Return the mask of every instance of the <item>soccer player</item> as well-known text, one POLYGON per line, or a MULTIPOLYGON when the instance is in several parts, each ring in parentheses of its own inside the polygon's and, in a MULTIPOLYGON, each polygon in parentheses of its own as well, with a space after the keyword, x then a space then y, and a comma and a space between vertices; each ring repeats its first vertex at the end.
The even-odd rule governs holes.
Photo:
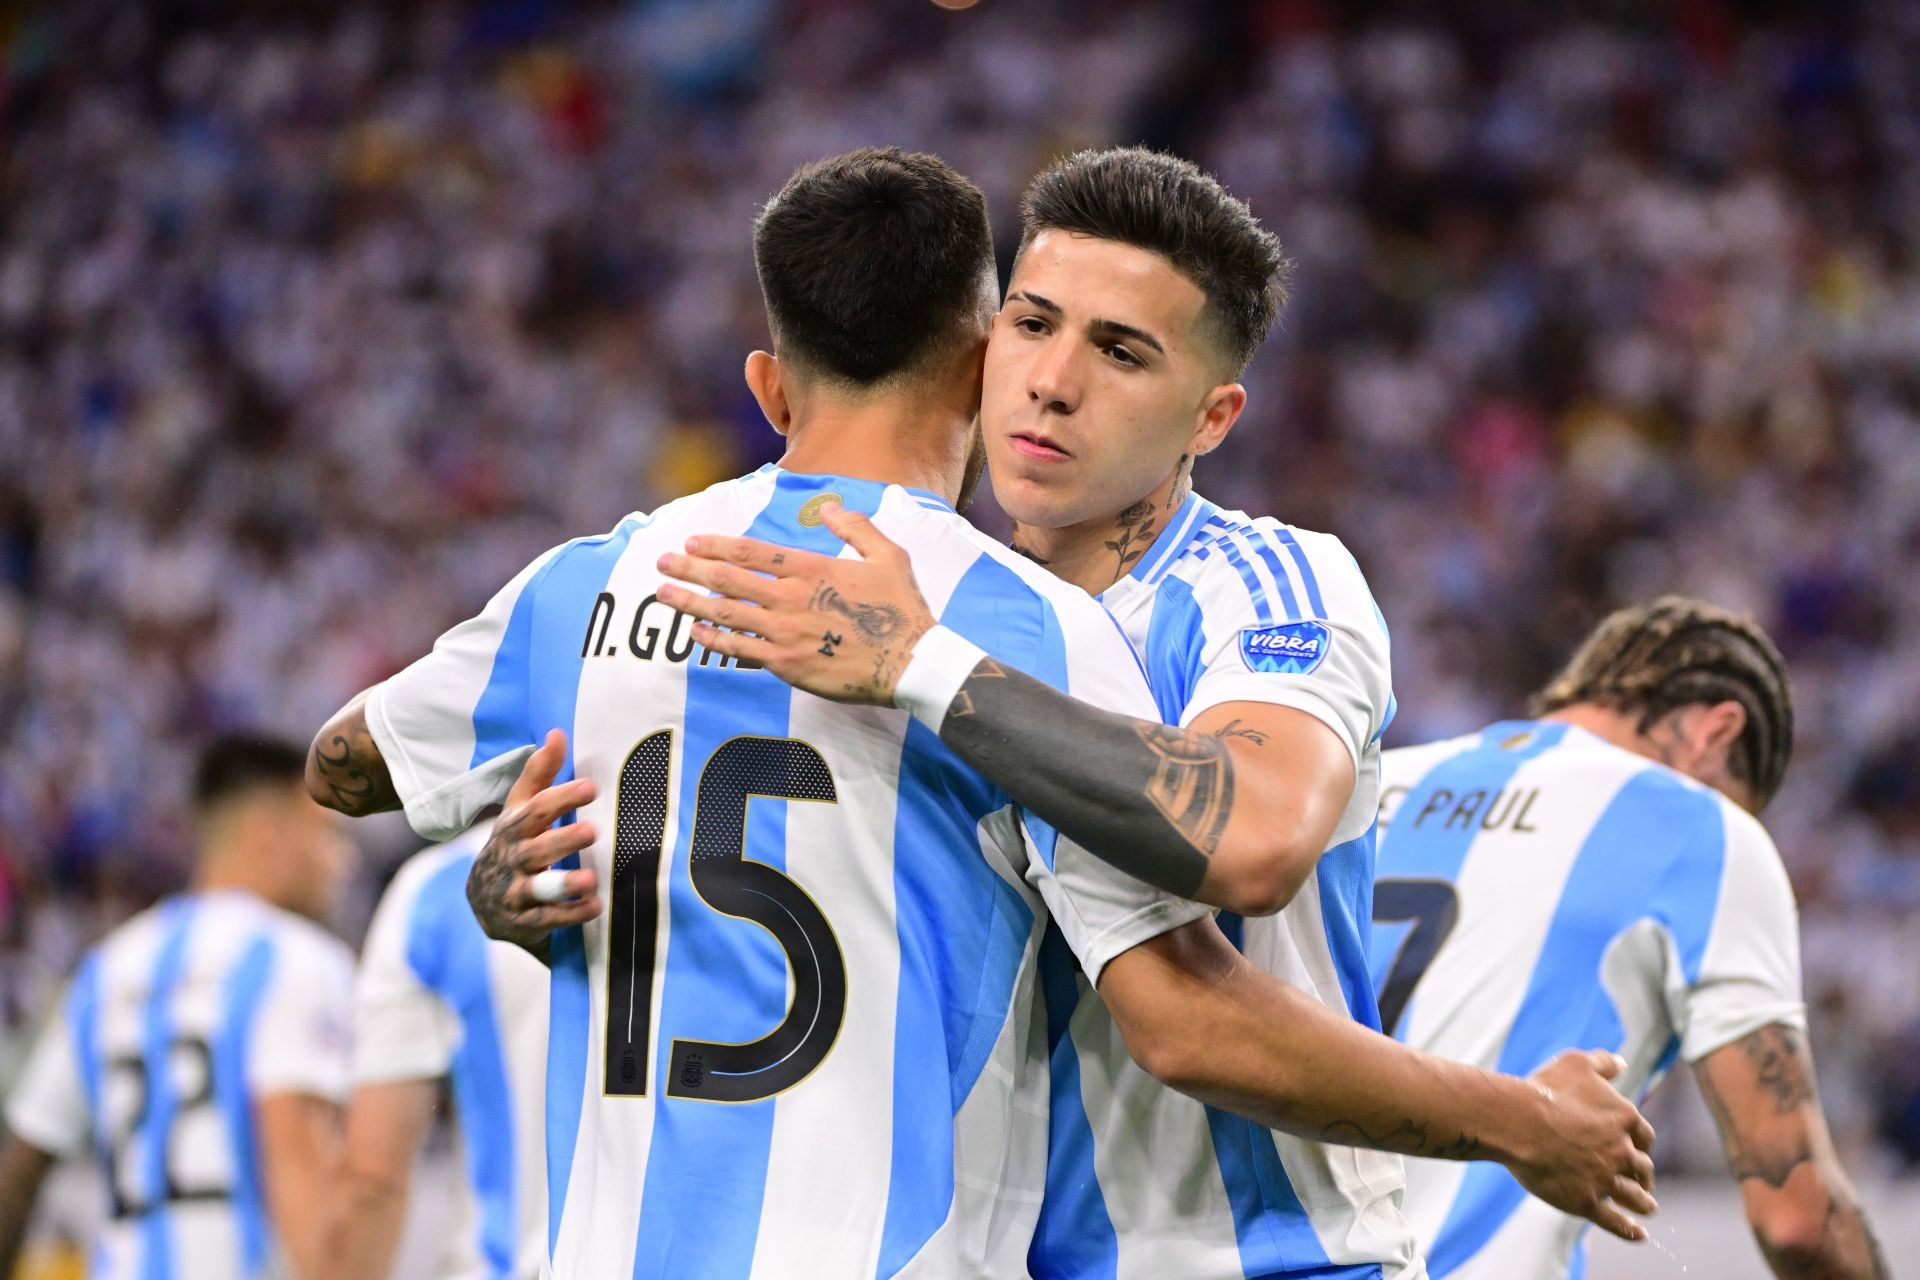
POLYGON ((352 862, 336 816, 315 805, 303 789, 304 753, 288 743, 234 736, 211 745, 198 765, 194 793, 200 841, 192 890, 155 905, 113 932, 85 958, 67 996, 38 1041, 6 1110, 10 1134, 0 1152, 0 1275, 9 1274, 40 1181, 55 1158, 91 1149, 104 1165, 112 1209, 91 1252, 93 1280, 253 1280, 278 1274, 282 1256, 300 1276, 318 1272, 330 1232, 331 1175, 337 1166, 340 1103, 349 1082, 351 957, 345 945, 320 927, 352 862))
POLYGON ((463 1149, 464 1201, 456 1217, 468 1229, 453 1233, 430 1275, 438 1280, 536 1280, 546 1245, 543 1097, 548 1015, 548 971, 520 948, 488 940, 467 906, 465 880, 488 831, 481 825, 448 844, 424 849, 401 866, 382 898, 364 944, 355 990, 354 1091, 348 1104, 341 1237, 329 1259, 330 1274, 342 1280, 377 1280, 390 1274, 405 1221, 410 1179, 435 1117, 443 1081, 450 1078, 463 1149))
MULTIPOLYGON (((1816 1094, 1801 994, 1796 911, 1789 880, 1758 815, 1781 785, 1791 751, 1794 714, 1778 652, 1752 621, 1699 601, 1672 596, 1609 616, 1533 702, 1534 719, 1499 723, 1466 737, 1387 752, 1371 968, 1390 1028, 1409 1045, 1502 1071, 1527 1072, 1567 1045, 1615 1048, 1630 1064, 1615 1084, 1639 1097, 1680 1057, 1690 1062, 1719 1128, 1756 1237, 1776 1277, 1860 1280, 1889 1274, 1833 1148, 1816 1094)), ((1577 1277, 1584 1269, 1581 1223, 1527 1198, 1499 1167, 1410 1161, 1407 1204, 1437 1278, 1577 1277)))
MULTIPOLYGON (((1045 1039, 1035 1024, 1034 953, 1049 912, 1090 980, 1138 943, 1208 915, 1106 867, 968 768, 924 725, 895 710, 846 707, 795 695, 768 673, 692 642, 690 621, 662 602, 658 557, 703 528, 763 533, 795 556, 839 547, 825 514, 838 506, 872 516, 908 549, 949 633, 978 642, 1007 673, 1025 669, 1146 724, 1155 706, 1124 640, 1092 600, 980 536, 951 509, 967 478, 984 340, 995 300, 990 242, 980 193, 932 158, 863 151, 804 169, 761 215, 754 244, 779 358, 755 352, 748 381, 789 448, 783 465, 708 490, 542 559, 424 660, 345 709, 315 740, 309 785, 355 812, 402 800, 416 826, 460 822, 518 772, 468 888, 483 925, 549 956, 554 973, 548 1132, 554 1270, 560 1275, 1019 1275, 1047 1174, 1045 1039), (535 900, 549 864, 585 849, 591 866, 558 873, 561 902, 535 900)), ((1629 1135, 1643 1124, 1581 1058, 1555 1075, 1570 1096, 1558 1108, 1536 1087, 1430 1061, 1435 1084, 1554 1121, 1536 1135, 1543 1171, 1596 1200, 1641 1166, 1629 1135)), ((1135 968, 1157 990, 1150 1022, 1158 1043, 1176 1043, 1214 987, 1215 971, 1178 964, 1135 968)), ((906 624, 899 611, 822 598, 829 619, 808 641, 817 651, 865 651, 906 624)), ((1222 1071, 1252 1093, 1276 1088, 1267 1063, 1223 1052, 1222 1071)), ((1265 1023, 1289 1021, 1278 995, 1257 1005, 1265 1023)), ((1353 1101, 1369 1120, 1395 1102, 1353 1101)))
MULTIPOLYGON (((862 559, 795 554, 743 539, 701 537, 671 563, 676 576, 723 594, 714 600, 674 587, 661 597, 706 620, 695 637, 825 696, 911 706, 949 747, 1039 816, 1146 881, 1260 918, 1196 922, 1115 958, 1093 994, 1055 965, 1047 1001, 1057 1043, 1049 1196, 1030 1265, 1039 1276, 1356 1277, 1417 1274, 1398 1209, 1399 1162, 1370 1148, 1452 1157, 1513 1151, 1542 1119, 1537 1096, 1485 1097, 1493 1077, 1438 1079, 1429 1059, 1399 1059, 1378 1027, 1366 963, 1380 734, 1391 714, 1386 631, 1358 568, 1336 539, 1220 508, 1191 491, 1192 460, 1219 445, 1246 403, 1238 378, 1278 312, 1284 258, 1247 208, 1189 163, 1139 149, 1077 154, 1040 175, 1026 194, 1022 246, 987 352, 982 419, 997 499, 1016 522, 1016 549, 1109 605, 1149 676, 1164 725, 1104 713, 980 655, 921 605, 909 556, 854 512, 826 517, 862 559), (824 653, 805 643, 842 608, 895 610, 909 622, 889 635, 824 653), (1170 1038, 1159 1037, 1158 970, 1189 975, 1202 952, 1214 981, 1190 985, 1170 1038), (1235 994, 1273 975, 1300 998, 1284 1019, 1235 994), (1224 928, 1244 950, 1209 949, 1224 928)), ((1619 1209, 1598 1198, 1574 1206, 1626 1235, 1636 1233, 1619 1209)), ((1576 1058, 1553 1067, 1567 1091, 1592 1066, 1576 1058)), ((1623 1178, 1620 1201, 1643 1203, 1623 1178)))

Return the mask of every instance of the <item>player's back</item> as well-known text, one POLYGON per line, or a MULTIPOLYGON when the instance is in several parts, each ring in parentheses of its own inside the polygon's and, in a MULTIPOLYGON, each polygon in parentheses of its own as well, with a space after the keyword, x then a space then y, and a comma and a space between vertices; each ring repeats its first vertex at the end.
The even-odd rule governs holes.
POLYGON ((437 1280, 530 1280, 539 1275, 546 1247, 544 1104, 549 974, 535 958, 516 946, 489 941, 473 916, 465 895, 466 878, 492 824, 483 823, 455 841, 416 853, 395 873, 370 926, 356 981, 355 1086, 409 1080, 450 1079, 461 1146, 463 1200, 455 1216, 466 1229, 448 1233, 432 1274, 437 1280))
MULTIPOLYGON (((474 707, 472 739, 449 747, 468 780, 412 792, 429 802, 470 785, 492 790, 549 726, 569 730, 573 773, 600 781, 598 798, 579 813, 600 833, 587 858, 600 874, 606 911, 585 929, 554 934, 548 1122, 552 1256, 558 1277, 1000 1276, 1019 1273, 1045 1181, 1047 1082, 1031 973, 1048 894, 1084 860, 1039 823, 1022 824, 1009 802, 903 711, 831 704, 694 645, 690 620, 657 602, 658 559, 694 534, 744 534, 827 555, 843 550, 818 515, 831 496, 906 547, 934 614, 1002 661, 1113 708, 1151 716, 1151 698, 1123 640, 1094 602, 983 538, 934 495, 879 483, 766 469, 625 521, 611 536, 574 543, 537 562, 473 626, 493 631, 483 685, 440 701, 474 707), (1133 700, 1101 690, 1116 679, 1133 700)), ((1192 906, 1120 890, 1108 922, 1092 889, 1077 896, 1067 930, 1090 965, 1168 927, 1192 906)), ((388 684, 368 705, 384 753, 411 738, 394 709, 430 703, 433 657, 388 684)), ((848 601, 844 631, 888 623, 848 601)), ((1122 878, 1085 860, 1088 885, 1122 878)), ((449 658, 473 633, 443 637, 449 658)))
POLYGON ((111 1206, 89 1269, 95 1280, 248 1280, 280 1273, 275 1237, 267 1214, 253 1106, 275 1094, 308 1094, 338 1101, 347 1084, 349 955, 344 945, 312 924, 240 891, 213 891, 172 897, 122 925, 85 958, 61 1011, 9 1105, 9 1122, 24 1138, 53 1152, 91 1147, 104 1162, 111 1206))
MULTIPOLYGON (((1511 1074, 1527 1074, 1570 1047, 1611 1049, 1629 1062, 1617 1085, 1631 1097, 1643 1096, 1688 1044, 1711 1047, 1777 1016, 1799 1016, 1794 1000, 1701 999, 1703 988, 1749 986, 1733 975, 1753 966, 1749 942, 1723 923, 1746 912, 1745 894, 1791 903, 1783 869, 1757 822, 1717 793, 1565 722, 1511 720, 1471 736, 1385 753, 1371 967, 1386 1028, 1402 1041, 1440 1056, 1511 1074)), ((1407 1208, 1435 1277, 1565 1276, 1576 1266, 1584 1224, 1531 1199, 1498 1164, 1408 1160, 1407 1208)), ((1767 929, 1775 946, 1794 949, 1790 917, 1784 930, 1767 929)))

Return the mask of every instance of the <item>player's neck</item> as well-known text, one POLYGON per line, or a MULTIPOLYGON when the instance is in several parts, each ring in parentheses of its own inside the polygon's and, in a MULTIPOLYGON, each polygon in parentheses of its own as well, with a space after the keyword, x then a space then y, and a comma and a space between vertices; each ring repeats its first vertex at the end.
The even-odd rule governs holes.
POLYGON ((785 470, 805 474, 829 474, 927 490, 954 504, 960 495, 972 432, 972 410, 952 405, 918 403, 916 397, 903 395, 850 398, 823 397, 796 414, 787 431, 787 449, 778 464, 785 470))
POLYGON ((1056 576, 1096 596, 1128 574, 1168 530, 1171 517, 1191 491, 1190 468, 1184 461, 1149 494, 1116 514, 1068 526, 1049 528, 1015 522, 1013 549, 1045 567, 1056 576))

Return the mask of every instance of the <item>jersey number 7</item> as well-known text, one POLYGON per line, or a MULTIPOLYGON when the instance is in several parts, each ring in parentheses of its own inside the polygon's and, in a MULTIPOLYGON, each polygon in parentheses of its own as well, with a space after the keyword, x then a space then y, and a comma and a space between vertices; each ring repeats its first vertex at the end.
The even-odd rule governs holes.
POLYGON ((1379 1012, 1384 1032, 1393 1035, 1414 989, 1457 924, 1459 911, 1458 893, 1448 881, 1433 879, 1385 878, 1375 884, 1373 919, 1375 925, 1410 922, 1414 924, 1393 960, 1379 994, 1379 1012))
MULTIPOLYGON (((791 1088, 817 1068, 832 1048, 844 1018, 847 990, 843 955, 827 919, 801 886, 772 866, 743 857, 748 803, 755 796, 837 804, 836 785, 817 749, 799 740, 742 736, 722 742, 700 770, 689 853, 689 874, 696 893, 714 911, 755 923, 771 933, 785 953, 793 987, 788 1010, 782 1022, 758 1040, 738 1044, 676 1038, 672 1043, 666 1088, 669 1097, 733 1103, 763 1100, 791 1088)), ((619 778, 609 920, 608 1000, 603 1090, 608 1095, 644 1096, 648 1090, 648 1062, 659 913, 658 875, 667 825, 673 732, 665 729, 645 737, 628 756, 619 778)))

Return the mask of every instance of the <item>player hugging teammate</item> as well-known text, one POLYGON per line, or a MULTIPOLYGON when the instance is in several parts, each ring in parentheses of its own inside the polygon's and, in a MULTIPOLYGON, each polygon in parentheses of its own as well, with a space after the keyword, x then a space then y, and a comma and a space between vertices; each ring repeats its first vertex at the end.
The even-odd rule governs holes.
MULTIPOLYGON (((312 797, 351 815, 401 808, 421 834, 446 840, 504 804, 483 840, 422 856, 389 892, 364 959, 358 1076, 329 1250, 301 1275, 383 1274, 437 1076, 454 1078, 476 1215, 445 1275, 795 1280, 850 1276, 1381 1280, 1574 1275, 1585 1221, 1637 1240, 1652 1209, 1651 1130, 1628 1099, 1679 1051, 1702 1064, 1768 1255, 1780 1275, 1874 1275, 1870 1237, 1827 1145, 1803 1051, 1790 893, 1758 823, 1686 773, 1757 809, 1778 782, 1792 728, 1776 657, 1756 631, 1712 613, 1606 631, 1531 721, 1386 758, 1392 825, 1377 848, 1384 735, 1393 714, 1385 620, 1339 539, 1213 504, 1192 488, 1193 464, 1234 430, 1247 399, 1239 378, 1281 310, 1286 259, 1244 205, 1187 162, 1134 148, 1069 156, 1034 180, 1007 295, 999 297, 982 194, 935 157, 868 148, 805 167, 760 212, 752 242, 775 349, 748 357, 747 383, 786 448, 782 461, 548 551, 411 667, 352 701, 319 734, 305 764, 312 797), (1525 824, 1435 820, 1450 793, 1537 790, 1525 824), (961 518, 983 462, 1017 531, 1012 550, 961 518), (638 642, 663 607, 696 619, 679 648, 638 642), (1522 837, 1553 851, 1526 882, 1496 861, 1522 837), (540 970, 546 965, 544 1072, 526 1063, 540 970), (1628 862, 1644 901, 1585 890, 1628 862), (1382 1035, 1375 980, 1405 1013, 1382 1035)), ((143 1225, 139 1274, 213 1274, 143 1225)), ((165 1003, 159 978, 129 999, 165 1003)), ((133 1126, 164 1133, 165 1106, 133 1126)))

